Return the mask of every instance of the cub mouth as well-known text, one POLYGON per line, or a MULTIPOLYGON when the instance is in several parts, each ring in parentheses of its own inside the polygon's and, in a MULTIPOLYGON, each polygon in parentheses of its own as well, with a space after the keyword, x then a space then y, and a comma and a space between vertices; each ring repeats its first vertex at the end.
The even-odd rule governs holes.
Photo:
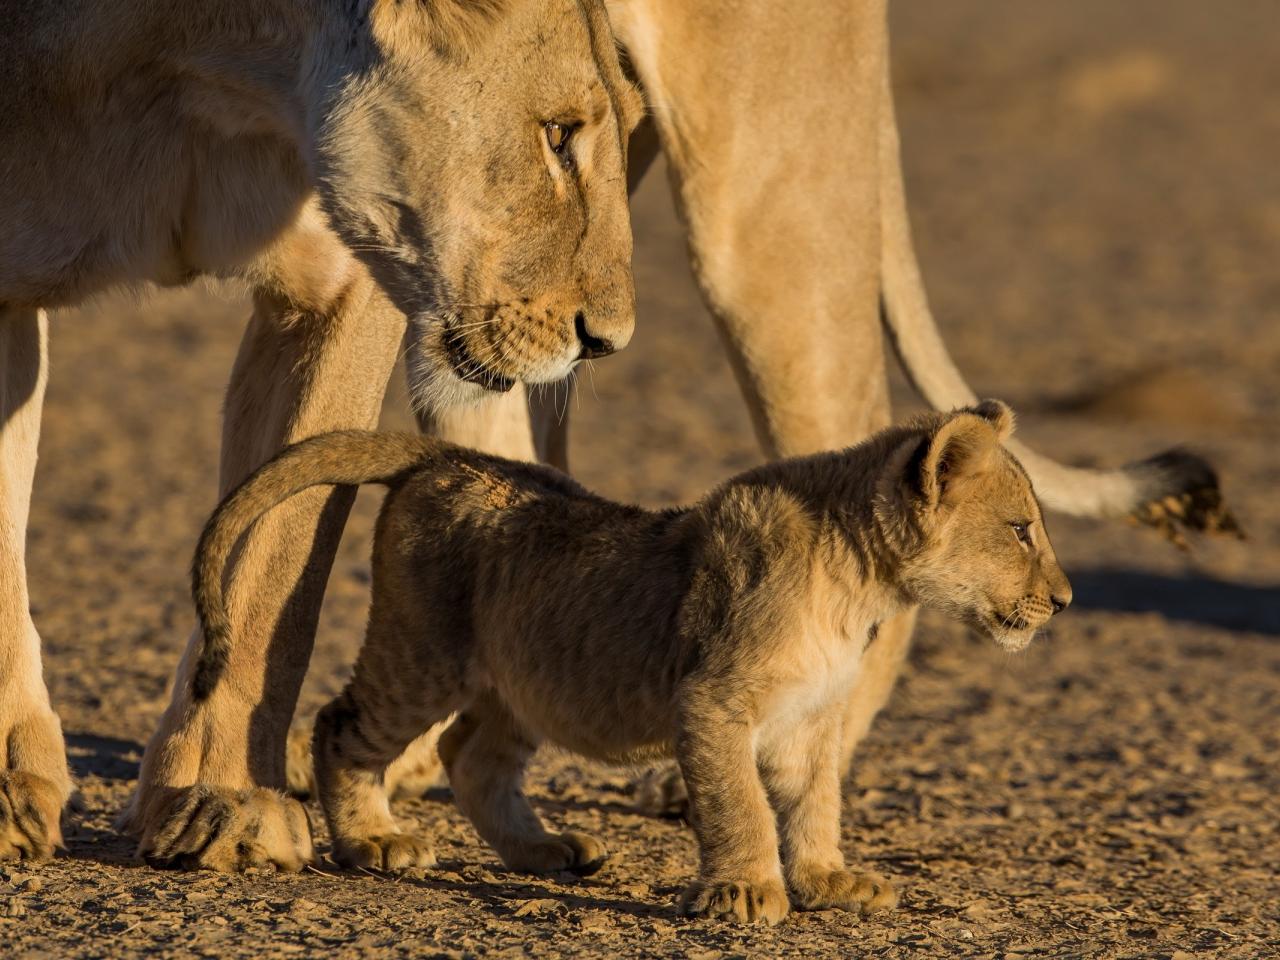
POLYGON ((477 359, 468 349, 461 332, 456 329, 446 329, 442 338, 442 344, 449 362, 456 376, 462 381, 475 384, 495 393, 506 393, 514 387, 516 381, 500 373, 477 359))
POLYGON ((979 616, 981 626, 1000 646, 1013 651, 1021 651, 1033 640, 1037 628, 1023 616, 1017 612, 1002 616, 997 610, 993 609, 979 616))

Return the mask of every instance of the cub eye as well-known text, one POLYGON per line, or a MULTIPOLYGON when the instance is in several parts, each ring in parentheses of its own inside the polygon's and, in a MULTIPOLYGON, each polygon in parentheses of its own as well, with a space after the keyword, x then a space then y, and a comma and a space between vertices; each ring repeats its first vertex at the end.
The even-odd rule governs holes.
POLYGON ((544 130, 547 142, 551 149, 557 156, 564 157, 571 139, 576 127, 554 121, 549 121, 544 124, 544 130))
POLYGON ((1010 524, 1019 542, 1027 546, 1032 546, 1032 541, 1030 533, 1030 523, 1026 521, 1013 521, 1010 524))

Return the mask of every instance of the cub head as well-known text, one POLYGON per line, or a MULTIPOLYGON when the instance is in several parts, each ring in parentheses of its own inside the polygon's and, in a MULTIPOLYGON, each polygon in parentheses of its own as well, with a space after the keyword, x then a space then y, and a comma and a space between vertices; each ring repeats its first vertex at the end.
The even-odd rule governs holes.
POLYGON ((540 383, 563 379, 579 360, 607 355, 628 343, 635 315, 625 168, 626 143, 643 110, 639 94, 623 73, 601 0, 330 0, 341 12, 325 62, 313 65, 314 114, 310 134, 320 195, 334 228, 411 320, 408 341, 412 393, 418 405, 437 408, 507 390, 517 382, 540 383))
POLYGON ((982 630, 1007 649, 1021 650, 1050 618, 1070 604, 1072 589, 1057 560, 1029 479, 1017 460, 1001 445, 1013 429, 1013 415, 1005 404, 990 400, 948 415, 936 415, 920 423, 923 435, 904 445, 896 475, 901 479, 914 548, 904 552, 902 583, 907 593, 918 603, 938 608, 982 630))

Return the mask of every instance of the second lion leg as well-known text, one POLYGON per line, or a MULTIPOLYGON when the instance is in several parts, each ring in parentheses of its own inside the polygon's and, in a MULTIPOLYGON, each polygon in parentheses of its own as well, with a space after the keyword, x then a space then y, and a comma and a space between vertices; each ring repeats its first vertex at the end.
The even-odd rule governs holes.
POLYGON ((482 696, 465 709, 441 737, 440 750, 458 806, 511 870, 534 873, 569 871, 585 876, 597 872, 609 857, 603 843, 586 834, 569 831, 561 833, 549 832, 530 805, 522 786, 525 767, 537 745, 524 733, 505 707, 492 696, 482 696))
POLYGON ((723 690, 713 690, 691 698, 682 706, 676 752, 690 798, 691 816, 699 847, 699 877, 684 890, 679 907, 685 915, 738 921, 776 924, 788 914, 789 904, 780 868, 775 819, 757 769, 754 742, 756 732, 741 704, 723 690))
POLYGON ((317 793, 333 837, 333 858, 340 866, 395 871, 428 867, 436 862, 429 842, 424 838, 402 830, 391 813, 386 779, 389 766, 408 746, 457 708, 449 693, 458 686, 432 680, 414 661, 412 650, 403 642, 405 629, 421 629, 423 625, 388 621, 375 593, 369 631, 347 689, 320 711, 315 724, 313 751, 317 793))
POLYGON ((759 755, 760 772, 778 819, 780 848, 787 884, 796 907, 806 910, 835 908, 867 914, 896 905, 896 893, 884 879, 847 870, 840 846, 841 797, 839 772, 842 749, 840 705, 825 715, 775 742, 762 745, 759 755))

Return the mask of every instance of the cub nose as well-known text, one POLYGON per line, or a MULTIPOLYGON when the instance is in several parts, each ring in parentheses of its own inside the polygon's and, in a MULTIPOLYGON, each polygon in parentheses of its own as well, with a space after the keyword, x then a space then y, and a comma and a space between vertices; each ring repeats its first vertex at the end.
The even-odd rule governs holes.
POLYGON ((581 347, 578 359, 588 360, 607 356, 615 352, 616 347, 611 339, 594 335, 587 329, 586 317, 584 311, 578 311, 575 317, 575 332, 581 347))
POLYGON ((1060 613, 1068 607, 1071 601, 1071 596, 1068 592, 1065 596, 1059 595, 1051 596, 1050 600, 1054 614, 1060 613))

